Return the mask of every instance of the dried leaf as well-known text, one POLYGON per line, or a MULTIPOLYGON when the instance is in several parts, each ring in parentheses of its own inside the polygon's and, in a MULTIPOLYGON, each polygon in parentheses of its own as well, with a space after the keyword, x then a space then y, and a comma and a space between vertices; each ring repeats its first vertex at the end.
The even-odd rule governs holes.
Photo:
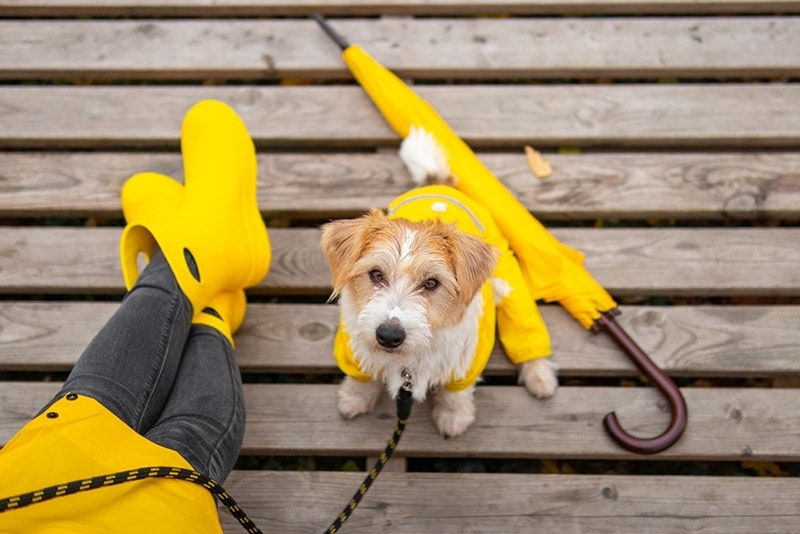
POLYGON ((742 463, 742 468, 755 471, 758 475, 764 477, 776 477, 787 476, 787 473, 783 471, 777 463, 769 462, 746 461, 742 463))
POLYGON ((543 157, 541 153, 529 146, 525 146, 526 160, 532 172, 537 178, 542 179, 549 177, 552 173, 552 169, 549 162, 543 157))

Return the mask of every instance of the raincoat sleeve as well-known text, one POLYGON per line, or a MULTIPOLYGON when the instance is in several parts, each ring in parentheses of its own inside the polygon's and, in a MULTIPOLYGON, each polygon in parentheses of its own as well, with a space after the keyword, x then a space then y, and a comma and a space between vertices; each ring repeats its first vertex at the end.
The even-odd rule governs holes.
POLYGON ((493 290, 490 283, 485 283, 481 290, 484 301, 483 314, 478 323, 478 341, 472 363, 465 376, 459 379, 452 379, 444 386, 448 391, 453 392, 461 391, 475 384, 480 378, 491 356, 495 343, 496 317, 494 304, 492 300, 493 290))
POLYGON ((341 319, 334 341, 334 356, 338 366, 343 373, 357 380, 364 382, 369 381, 372 377, 361 370, 353 356, 349 341, 349 336, 341 319))
POLYGON ((498 336, 508 358, 516 365, 532 359, 549 356, 552 352, 549 335, 534 298, 526 282, 518 259, 493 221, 485 221, 486 225, 484 239, 500 251, 500 257, 493 273, 494 298, 497 309, 496 316, 498 336))

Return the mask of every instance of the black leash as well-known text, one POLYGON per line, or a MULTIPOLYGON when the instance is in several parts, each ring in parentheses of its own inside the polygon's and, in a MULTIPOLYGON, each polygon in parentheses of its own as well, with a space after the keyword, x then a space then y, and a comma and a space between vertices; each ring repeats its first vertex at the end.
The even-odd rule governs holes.
MULTIPOLYGON (((219 499, 249 534, 263 534, 236 501, 220 484, 199 472, 189 469, 161 466, 141 468, 77 480, 10 497, 0 498, 0 513, 84 491, 151 478, 162 478, 188 481, 203 486, 219 499)), ((328 534, 335 534, 352 514, 380 472, 392 456, 401 438, 413 406, 412 391, 412 377, 407 371, 403 370, 404 383, 396 398, 397 422, 395 430, 386 447, 353 496, 343 510, 324 532, 328 534)))
POLYGON ((262 534, 262 531, 258 528, 226 490, 214 480, 194 470, 173 467, 158 466, 141 468, 114 473, 52 486, 35 491, 0 499, 0 512, 16 509, 55 498, 111 485, 115 485, 150 478, 162 478, 188 481, 203 486, 219 499, 246 530, 250 534, 262 534))
POLYGON ((412 391, 413 382, 410 374, 404 368, 403 375, 405 382, 398 393, 396 401, 397 417, 397 426, 384 451, 343 510, 324 532, 328 534, 336 534, 345 521, 349 518, 385 465, 391 457, 401 438, 413 406, 412 391))

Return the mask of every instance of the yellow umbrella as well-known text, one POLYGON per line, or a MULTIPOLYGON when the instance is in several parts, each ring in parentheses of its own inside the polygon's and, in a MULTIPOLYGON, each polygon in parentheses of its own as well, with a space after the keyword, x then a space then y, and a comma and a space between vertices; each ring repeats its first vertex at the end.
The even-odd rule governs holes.
POLYGON ((484 165, 470 148, 447 124, 434 108, 394 74, 372 58, 361 47, 347 43, 319 14, 313 16, 324 30, 342 49, 342 57, 354 76, 389 124, 401 138, 405 138, 413 127, 422 128, 433 136, 444 153, 458 189, 487 208, 518 258, 527 284, 534 298, 559 303, 587 329, 607 331, 632 359, 637 366, 667 397, 672 407, 673 417, 668 429, 657 438, 645 439, 634 437, 622 429, 613 411, 604 418, 605 426, 614 439, 625 448, 642 453, 658 452, 672 445, 681 436, 686 424, 685 400, 676 386, 650 359, 613 319, 618 313, 616 302, 584 267, 582 253, 559 242, 484 165))

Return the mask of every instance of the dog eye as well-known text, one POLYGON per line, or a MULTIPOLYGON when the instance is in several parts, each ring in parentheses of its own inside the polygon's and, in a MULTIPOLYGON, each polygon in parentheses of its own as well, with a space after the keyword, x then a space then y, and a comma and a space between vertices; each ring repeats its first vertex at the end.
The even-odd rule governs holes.
POLYGON ((439 286, 439 282, 437 279, 433 278, 428 278, 424 283, 424 288, 427 290, 432 290, 439 286))
POLYGON ((372 282, 378 284, 383 282, 384 278, 383 274, 380 270, 374 269, 369 272, 369 276, 372 282))

